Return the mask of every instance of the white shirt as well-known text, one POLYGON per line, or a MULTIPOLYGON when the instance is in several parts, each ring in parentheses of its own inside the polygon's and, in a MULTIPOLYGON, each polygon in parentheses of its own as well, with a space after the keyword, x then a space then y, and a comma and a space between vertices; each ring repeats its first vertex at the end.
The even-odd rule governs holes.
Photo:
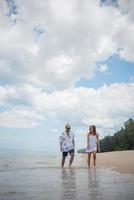
POLYGON ((67 152, 71 150, 72 149, 74 149, 74 146, 73 141, 75 136, 74 136, 73 132, 69 132, 69 134, 68 134, 65 132, 63 132, 60 137, 60 141, 62 144, 62 150, 63 152, 67 152))

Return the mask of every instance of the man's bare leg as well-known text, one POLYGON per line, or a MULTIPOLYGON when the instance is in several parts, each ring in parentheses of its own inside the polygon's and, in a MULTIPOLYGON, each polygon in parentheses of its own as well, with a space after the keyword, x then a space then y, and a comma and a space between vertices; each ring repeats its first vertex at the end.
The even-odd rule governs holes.
POLYGON ((66 156, 63 156, 62 159, 61 166, 63 169, 65 162, 66 156))
POLYGON ((71 165, 74 159, 74 154, 73 152, 70 156, 69 168, 70 166, 71 168, 71 165))

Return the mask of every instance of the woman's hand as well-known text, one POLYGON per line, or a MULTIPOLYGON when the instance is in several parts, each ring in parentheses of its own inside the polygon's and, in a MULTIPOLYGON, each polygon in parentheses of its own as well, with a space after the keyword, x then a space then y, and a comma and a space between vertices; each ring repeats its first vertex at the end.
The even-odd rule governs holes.
POLYGON ((99 145, 97 150, 100 154, 100 147, 99 145))

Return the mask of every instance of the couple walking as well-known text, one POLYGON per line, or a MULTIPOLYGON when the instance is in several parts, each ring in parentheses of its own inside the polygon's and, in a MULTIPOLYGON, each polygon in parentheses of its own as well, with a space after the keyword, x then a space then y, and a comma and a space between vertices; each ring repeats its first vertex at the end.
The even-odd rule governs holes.
MULTIPOLYGON (((70 157, 69 166, 70 168, 74 159, 75 147, 75 137, 72 131, 71 130, 71 126, 70 124, 66 124, 65 127, 65 131, 61 134, 60 139, 60 149, 62 153, 62 157, 61 166, 63 169, 65 162, 65 160, 69 153, 70 157)), ((93 125, 89 127, 89 130, 87 134, 87 145, 86 152, 88 155, 87 160, 88 166, 90 169, 90 164, 91 154, 93 154, 93 164, 95 167, 96 163, 96 153, 97 151, 100 152, 99 138, 99 134, 96 131, 96 127, 93 125)))

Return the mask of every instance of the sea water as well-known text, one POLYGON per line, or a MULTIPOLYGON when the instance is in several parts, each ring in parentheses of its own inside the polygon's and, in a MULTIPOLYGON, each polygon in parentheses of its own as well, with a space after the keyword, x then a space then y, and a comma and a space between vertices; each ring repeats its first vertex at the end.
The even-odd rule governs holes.
POLYGON ((39 153, 35 152, 12 151, 2 150, 0 152, 0 200, 63 200, 67 200, 71 199, 76 200, 127 200, 134 200, 134 175, 128 174, 121 174, 110 169, 106 168, 94 168, 88 169, 80 156, 76 155, 74 163, 71 169, 68 168, 68 158, 64 169, 60 168, 60 156, 49 155, 44 152, 39 153))

